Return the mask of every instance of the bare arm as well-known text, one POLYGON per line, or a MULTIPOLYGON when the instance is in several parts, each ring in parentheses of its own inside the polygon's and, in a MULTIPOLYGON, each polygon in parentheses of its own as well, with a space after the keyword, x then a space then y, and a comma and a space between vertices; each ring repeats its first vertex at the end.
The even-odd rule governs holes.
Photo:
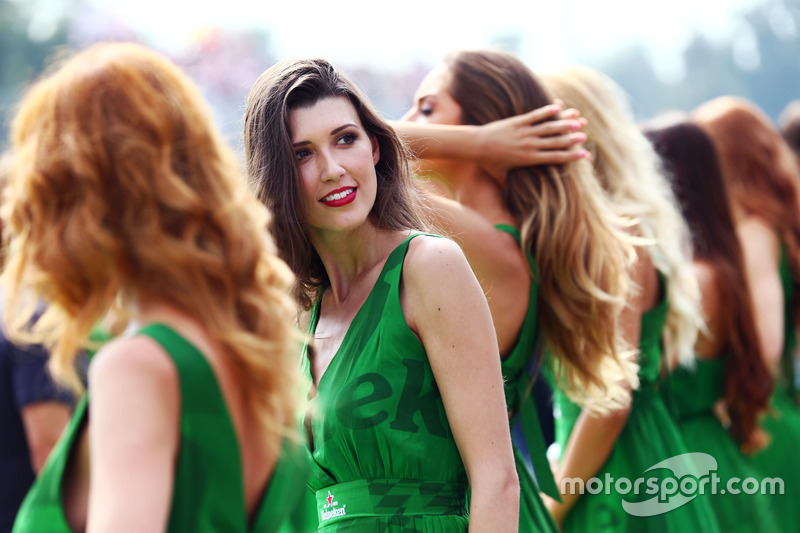
POLYGON ((777 374, 784 343, 784 295, 779 270, 779 240, 774 230, 764 221, 755 217, 749 217, 737 225, 737 234, 741 244, 745 263, 745 269, 754 308, 754 313, 763 356, 767 366, 773 374, 777 374))
POLYGON ((455 201, 431 194, 426 196, 426 203, 430 206, 436 225, 447 235, 457 242, 462 249, 487 298, 501 354, 507 353, 516 341, 528 307, 527 291, 531 282, 531 276, 521 250, 512 236, 499 230, 479 213, 455 201))
POLYGON ((419 157, 427 159, 461 159, 476 162, 500 182, 504 182, 506 174, 511 168, 541 164, 561 164, 587 157, 588 153, 581 144, 587 139, 581 131, 585 125, 585 119, 580 118, 577 110, 567 110, 562 113, 560 104, 553 104, 524 114, 492 122, 481 126, 432 124, 402 121, 394 121, 390 123, 419 157), (540 121, 559 114, 558 120, 545 122, 540 121))
POLYGON ((154 341, 141 336, 112 342, 101 350, 94 359, 90 371, 91 394, 89 436, 91 455, 91 480, 87 532, 160 532, 166 530, 172 494, 174 467, 179 441, 180 398, 177 371, 168 356, 154 341))
POLYGON ((519 499, 519 483, 514 462, 498 352, 490 314, 483 293, 462 253, 454 242, 443 239, 419 237, 413 240, 404 267, 403 308, 410 326, 417 333, 425 347, 444 405, 449 423, 468 475, 471 487, 469 532, 516 532, 518 527, 519 499))
MULTIPOLYGON (((584 410, 575 423, 555 474, 556 483, 560 488, 566 478, 579 478, 585 481, 597 474, 608 460, 619 436, 626 424, 630 413, 630 406, 604 415, 592 414, 584 410)), ((641 317, 644 312, 655 304, 658 298, 658 281, 655 269, 647 253, 639 249, 638 259, 633 275, 634 280, 638 286, 638 290, 623 312, 620 320, 625 338, 630 346, 638 347, 641 333, 641 317)), ((580 497, 580 494, 562 494, 563 504, 543 495, 546 505, 560 527, 564 518, 580 497)))
POLYGON ((32 465, 36 474, 40 471, 50 453, 70 419, 71 411, 67 405, 57 402, 46 401, 29 404, 21 409, 21 416, 30 452, 32 465))

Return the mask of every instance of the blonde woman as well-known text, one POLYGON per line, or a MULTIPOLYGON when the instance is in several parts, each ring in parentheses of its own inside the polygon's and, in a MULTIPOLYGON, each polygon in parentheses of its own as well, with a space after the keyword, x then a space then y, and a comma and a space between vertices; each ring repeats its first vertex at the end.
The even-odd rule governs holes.
MULTIPOLYGON (((427 200, 439 225, 461 245, 488 298, 498 340, 506 385, 506 400, 513 427, 522 426, 534 469, 533 480, 519 447, 515 451, 521 483, 520 531, 554 531, 556 526, 542 502, 539 491, 558 499, 558 493, 547 460, 531 391, 532 377, 542 363, 536 351, 544 344, 564 368, 562 385, 575 401, 599 409, 618 406, 635 382, 635 366, 627 358, 627 346, 622 342, 619 318, 628 292, 628 259, 633 250, 621 217, 614 216, 586 160, 561 165, 542 152, 537 165, 509 168, 497 175, 473 161, 462 159, 435 159, 423 151, 420 166, 444 185, 445 196, 429 195, 427 200)), ((551 97, 528 67, 512 54, 491 49, 449 53, 417 88, 414 105, 397 127, 404 135, 416 137, 445 126, 479 126, 524 114, 552 103, 551 97)))
POLYGON ((90 363, 89 388, 64 435, 20 510, 14 531, 217 532, 278 531, 302 490, 303 471, 287 444, 296 422, 294 387, 295 359, 290 356, 296 344, 291 318, 294 311, 287 293, 292 278, 287 267, 275 257, 266 230, 267 212, 248 192, 233 153, 220 138, 199 91, 180 70, 161 55, 134 44, 97 44, 78 54, 29 90, 12 125, 12 169, 1 215, 7 239, 7 264, 2 280, 12 332, 20 336, 31 318, 30 296, 40 294, 48 306, 26 337, 41 340, 52 350, 51 367, 64 382, 77 383, 72 363, 94 327, 111 309, 130 332, 102 346, 90 363))
MULTIPOLYGON (((631 403, 602 417, 593 416, 574 404, 560 391, 556 392, 554 402, 559 415, 556 421, 556 437, 561 453, 556 471, 556 480, 580 478, 587 482, 592 478, 606 479, 606 475, 634 480, 655 464, 688 451, 658 391, 659 374, 679 364, 692 364, 694 343, 702 323, 697 282, 692 268, 689 232, 668 182, 660 170, 658 156, 634 122, 625 105, 624 94, 608 77, 587 68, 575 67, 544 77, 544 83, 553 94, 578 111, 588 120, 586 147, 591 153, 598 180, 608 194, 616 213, 636 222, 629 231, 640 239, 633 276, 636 288, 623 315, 623 325, 627 341, 639 349, 639 389, 633 392, 631 403)), ((625 511, 623 501, 644 501, 652 496, 631 494, 624 496, 608 486, 607 491, 597 494, 562 493, 563 503, 548 501, 549 507, 566 531, 639 531, 668 532, 688 528, 709 531, 718 529, 708 501, 700 500, 665 514, 641 517, 625 511)))

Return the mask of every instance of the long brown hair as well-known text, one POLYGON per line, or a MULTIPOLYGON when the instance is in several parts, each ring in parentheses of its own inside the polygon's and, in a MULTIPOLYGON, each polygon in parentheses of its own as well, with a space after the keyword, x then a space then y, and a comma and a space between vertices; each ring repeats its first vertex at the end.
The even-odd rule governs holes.
MULTIPOLYGON (((524 246, 532 251, 536 264, 534 278, 541 288, 540 317, 549 351, 558 361, 565 392, 574 400, 584 404, 588 400, 599 401, 613 384, 601 375, 601 368, 611 360, 627 379, 635 381, 628 356, 630 347, 622 339, 618 321, 629 291, 629 268, 634 252, 620 217, 615 216, 588 163, 584 161, 565 165, 541 165, 512 169, 507 175, 504 200, 520 227, 524 246)), ((492 50, 455 51, 442 60, 450 72, 449 93, 462 109, 462 124, 478 125, 520 114, 551 103, 552 99, 528 67, 512 54, 492 50)))
POLYGON ((713 267, 720 292, 721 334, 727 341, 726 384, 725 400, 731 421, 729 429, 732 436, 747 449, 754 449, 758 442, 758 417, 768 407, 774 381, 763 358, 740 245, 727 199, 727 194, 715 148, 709 136, 698 126, 690 122, 681 122, 657 129, 648 130, 647 134, 664 162, 690 228, 696 258, 708 261, 713 267))
POLYGON ((258 79, 249 94, 244 119, 244 141, 248 179, 255 194, 274 214, 271 229, 282 257, 291 267, 297 278, 295 293, 302 309, 310 308, 320 287, 328 283, 328 277, 320 258, 311 243, 299 191, 300 181, 289 130, 289 114, 294 109, 312 106, 321 99, 345 96, 354 107, 367 134, 377 139, 381 156, 375 167, 378 183, 376 200, 370 216, 376 226, 383 229, 424 229, 426 225, 422 204, 412 179, 408 162, 409 153, 394 130, 377 112, 367 98, 345 74, 323 59, 283 60, 269 68, 258 79))
POLYGON ((267 446, 277 454, 283 435, 293 430, 296 419, 295 379, 297 334, 291 320, 295 309, 287 293, 292 280, 288 267, 276 257, 267 229, 268 212, 248 191, 233 151, 224 143, 212 120, 210 110, 195 86, 170 60, 137 44, 96 44, 73 57, 50 76, 38 82, 25 97, 13 122, 11 169, 2 211, 8 263, 1 279, 7 296, 6 317, 14 317, 10 327, 18 333, 29 325, 32 309, 20 310, 31 293, 41 296, 49 305, 33 331, 52 350, 54 371, 72 383, 78 383, 72 366, 77 350, 85 345, 90 331, 110 310, 131 311, 139 298, 167 302, 200 323, 224 350, 250 410, 258 418, 267 446))
POLYGON ((588 121, 585 131, 588 137, 585 147, 590 151, 598 179, 610 196, 613 207, 617 213, 637 221, 633 231, 645 239, 642 248, 651 258, 655 266, 666 278, 666 295, 669 306, 664 332, 665 358, 669 369, 679 362, 689 366, 694 359, 694 347, 699 329, 703 325, 698 285, 691 264, 692 249, 688 229, 668 180, 664 177, 658 157, 634 120, 623 91, 614 81, 599 72, 583 67, 571 67, 543 78, 544 83, 554 95, 563 101, 565 106, 577 108, 588 121))
MULTIPOLYGON (((744 99, 731 97, 721 97, 710 101, 699 107, 693 114, 699 125, 709 133, 719 154, 722 170, 731 199, 748 212, 755 214, 769 222, 779 235, 781 241, 787 248, 791 269, 795 282, 800 281, 800 167, 790 148, 765 113, 754 104, 744 99)), ((800 291, 797 291, 792 305, 796 325, 800 325, 800 291)))

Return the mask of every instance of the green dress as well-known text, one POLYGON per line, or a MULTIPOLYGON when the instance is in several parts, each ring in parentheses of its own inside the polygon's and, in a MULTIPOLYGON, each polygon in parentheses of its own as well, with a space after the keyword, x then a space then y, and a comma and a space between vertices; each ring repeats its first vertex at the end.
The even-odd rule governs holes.
MULTIPOLYGON (((206 359, 189 342, 165 325, 151 324, 140 330, 138 335, 146 335, 157 341, 172 358, 178 372, 181 391, 181 442, 175 470, 174 486, 167 531, 176 533, 259 532, 305 533, 305 526, 294 511, 302 493, 307 471, 301 447, 287 444, 275 469, 253 523, 248 525, 239 448, 234 428, 213 372, 206 359)), ((84 429, 88 411, 88 398, 85 394, 80 402, 66 431, 55 447, 46 465, 22 505, 13 529, 13 533, 71 533, 63 511, 61 487, 68 459, 77 438, 84 429)))
MULTIPOLYGON (((539 493, 543 492, 556 499, 560 498, 546 455, 545 441, 540 426, 532 389, 534 379, 528 369, 534 356, 541 334, 537 319, 538 285, 532 279, 530 288, 528 309, 516 344, 510 353, 502 361, 502 370, 505 383, 506 402, 509 412, 515 415, 512 419, 512 427, 517 424, 521 425, 533 467, 532 473, 519 448, 515 444, 514 451, 516 466, 520 482, 520 512, 519 529, 520 533, 537 532, 557 532, 558 528, 549 512, 544 505, 539 493)), ((497 228, 513 235, 519 245, 521 241, 519 232, 515 227, 497 224, 497 228)), ((528 261, 533 270, 536 263, 531 255, 527 253, 528 261)))
MULTIPOLYGON (((662 336, 668 310, 664 277, 659 274, 664 297, 658 305, 642 315, 640 341, 639 371, 640 387, 632 393, 632 403, 628 419, 603 467, 594 477, 597 481, 587 483, 583 494, 565 518, 563 530, 567 532, 642 532, 665 533, 693 531, 708 533, 717 533, 719 528, 707 497, 680 494, 659 502, 660 496, 670 493, 670 478, 683 479, 685 474, 698 472, 691 457, 682 455, 689 452, 658 390, 662 356, 662 336)), ((556 440, 562 451, 566 445, 573 427, 581 413, 581 407, 571 402, 565 394, 556 387, 554 398, 556 422, 556 440)))
POLYGON ((718 488, 725 490, 725 495, 720 491, 712 492, 709 499, 722 531, 733 533, 750 533, 756 531, 781 531, 772 514, 769 496, 758 493, 746 494, 739 481, 732 487, 738 494, 724 487, 730 480, 760 479, 759 473, 742 453, 738 445, 714 413, 714 406, 725 396, 726 368, 726 358, 724 354, 714 359, 697 358, 694 369, 680 367, 664 380, 662 390, 665 400, 677 423, 689 451, 708 453, 718 462, 717 473, 721 481, 718 488))
MULTIPOLYGON (((354 318, 336 354, 319 380, 311 424, 312 439, 310 488, 316 495, 319 532, 397 533, 466 533, 468 526, 466 499, 468 481, 424 347, 407 325, 400 303, 399 288, 404 260, 412 234, 389 255, 373 288, 354 318)), ((309 334, 314 335, 320 314, 320 298, 311 311, 309 334)), ((305 371, 310 378, 310 364, 304 357, 305 371)))
POLYGON ((794 352, 797 342, 794 326, 793 308, 791 304, 795 291, 795 286, 788 259, 787 249, 784 244, 781 251, 780 272, 784 292, 785 326, 785 335, 784 348, 781 359, 781 373, 776 381, 770 408, 763 421, 763 427, 770 439, 768 446, 752 456, 752 463, 765 478, 782 480, 784 485, 784 493, 780 494, 777 488, 774 495, 769 496, 774 515, 780 517, 783 531, 800 532, 800 462, 795 455, 800 445, 800 408, 795 400, 794 367, 794 352))

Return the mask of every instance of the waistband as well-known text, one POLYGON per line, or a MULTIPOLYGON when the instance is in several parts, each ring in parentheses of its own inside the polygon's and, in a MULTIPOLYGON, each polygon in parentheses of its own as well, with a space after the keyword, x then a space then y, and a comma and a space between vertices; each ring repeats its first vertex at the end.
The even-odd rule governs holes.
POLYGON ((466 484, 398 479, 364 479, 332 485, 316 491, 317 515, 321 526, 326 526, 340 521, 366 517, 408 515, 466 515, 466 484))

